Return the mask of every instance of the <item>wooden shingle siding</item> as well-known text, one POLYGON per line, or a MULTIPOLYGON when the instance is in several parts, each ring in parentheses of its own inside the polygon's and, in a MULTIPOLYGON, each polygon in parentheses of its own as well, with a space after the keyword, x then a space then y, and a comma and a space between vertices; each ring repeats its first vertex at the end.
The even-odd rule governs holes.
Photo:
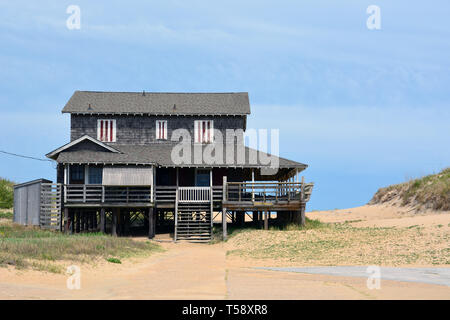
MULTIPOLYGON (((206 120, 214 120, 214 129, 220 130, 225 139, 226 129, 244 129, 245 121, 245 116, 195 117, 176 116, 168 117, 146 116, 128 116, 123 115, 119 116, 108 116, 108 119, 116 119, 117 132, 116 133, 116 144, 135 144, 164 143, 167 141, 156 139, 156 120, 167 120, 167 128, 168 130, 167 137, 170 141, 173 130, 181 128, 188 130, 193 138, 194 136, 194 121, 199 119, 206 120)), ((84 135, 88 135, 97 139, 97 120, 102 118, 102 116, 94 115, 79 115, 71 114, 71 141, 78 139, 84 135)))

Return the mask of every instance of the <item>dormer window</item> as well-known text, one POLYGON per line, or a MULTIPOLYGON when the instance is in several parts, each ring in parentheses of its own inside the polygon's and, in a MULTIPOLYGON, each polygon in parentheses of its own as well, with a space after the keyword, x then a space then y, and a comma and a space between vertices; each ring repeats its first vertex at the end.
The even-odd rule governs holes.
POLYGON ((116 120, 100 119, 99 119, 97 123, 97 138, 99 141, 106 142, 116 142, 116 120))
POLYGON ((213 120, 197 120, 195 121, 194 122, 194 133, 195 137, 194 139, 195 143, 209 143, 213 142, 214 136, 214 131, 213 120))
POLYGON ((161 140, 166 140, 167 138, 167 121, 165 120, 157 120, 156 123, 156 139, 161 140))

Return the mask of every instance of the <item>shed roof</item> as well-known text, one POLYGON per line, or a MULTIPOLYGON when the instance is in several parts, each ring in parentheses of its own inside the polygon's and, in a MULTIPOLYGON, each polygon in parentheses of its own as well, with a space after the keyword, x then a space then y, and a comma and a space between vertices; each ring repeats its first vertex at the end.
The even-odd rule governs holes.
POLYGON ((225 93, 174 93, 152 92, 110 92, 88 91, 75 91, 70 99, 62 110, 63 113, 94 114, 141 114, 164 115, 245 115, 250 114, 250 108, 248 94, 247 92, 225 93))
POLYGON ((18 184, 15 184, 13 187, 14 189, 19 188, 30 185, 42 183, 52 183, 52 181, 44 178, 39 178, 41 179, 37 179, 30 181, 18 184))

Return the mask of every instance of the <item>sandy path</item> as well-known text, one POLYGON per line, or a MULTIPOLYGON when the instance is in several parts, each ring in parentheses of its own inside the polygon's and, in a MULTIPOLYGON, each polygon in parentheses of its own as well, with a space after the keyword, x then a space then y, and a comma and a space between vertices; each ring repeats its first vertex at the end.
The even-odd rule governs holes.
POLYGON ((29 271, 17 271, 13 269, 0 269, 0 299, 153 299, 222 299, 226 296, 225 272, 225 251, 220 249, 220 245, 213 246, 179 243, 181 244, 165 243, 167 251, 148 258, 126 262, 121 265, 105 264, 95 267, 81 266, 81 290, 67 290, 66 285, 67 276, 29 271))
POLYGON ((66 276, 30 271, 17 271, 13 269, 0 269, 0 299, 450 299, 450 289, 446 286, 383 280, 381 290, 368 290, 365 278, 342 277, 262 270, 254 268, 251 261, 235 259, 227 261, 224 247, 220 244, 215 245, 174 243, 163 243, 168 251, 137 261, 128 261, 121 265, 103 264, 96 267, 82 267, 82 290, 67 290, 66 285, 66 276))
MULTIPOLYGON (((67 276, 31 271, 18 271, 13 268, 0 268, 0 299, 450 299, 450 290, 448 286, 387 280, 382 280, 381 290, 368 290, 365 278, 274 271, 257 269, 258 261, 226 256, 226 247, 222 244, 196 244, 164 242, 160 244, 167 250, 149 257, 125 261, 120 265, 103 262, 95 266, 81 266, 81 290, 67 290, 66 285, 67 276)), ((353 221, 351 225, 398 226, 406 227, 416 225, 434 228, 440 225, 444 228, 450 228, 450 213, 419 215, 397 208, 386 208, 378 206, 365 206, 360 208, 307 213, 309 217, 328 222, 353 221)))

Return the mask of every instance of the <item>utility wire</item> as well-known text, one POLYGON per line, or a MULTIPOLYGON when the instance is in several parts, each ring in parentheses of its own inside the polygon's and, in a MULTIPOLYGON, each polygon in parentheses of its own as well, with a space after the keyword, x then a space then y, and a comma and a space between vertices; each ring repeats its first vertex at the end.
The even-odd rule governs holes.
POLYGON ((0 153, 2 153, 18 157, 40 161, 47 162, 53 162, 53 160, 47 159, 42 159, 29 156, 22 155, 13 153, 0 150, 0 153))

